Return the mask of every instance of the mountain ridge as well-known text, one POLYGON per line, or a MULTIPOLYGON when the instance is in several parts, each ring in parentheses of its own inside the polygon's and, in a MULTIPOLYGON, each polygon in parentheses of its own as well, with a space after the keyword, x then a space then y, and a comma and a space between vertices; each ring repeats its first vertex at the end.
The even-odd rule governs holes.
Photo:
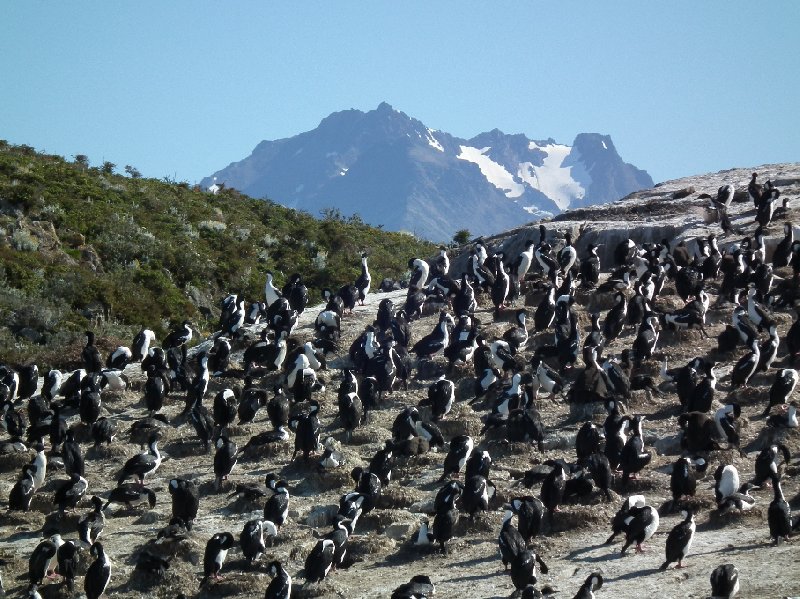
POLYGON ((322 119, 316 128, 285 139, 259 141, 249 156, 229 164, 201 181, 206 188, 218 180, 253 197, 268 198, 289 207, 317 214, 332 207, 347 215, 358 214, 368 223, 438 241, 448 240, 458 229, 467 229, 477 234, 487 234, 511 228, 535 218, 555 215, 567 208, 609 202, 654 184, 647 172, 622 161, 609 135, 580 132, 571 146, 557 143, 553 138, 533 140, 521 133, 507 134, 497 128, 466 139, 430 127, 383 101, 376 109, 365 112, 357 109, 338 110, 322 119))

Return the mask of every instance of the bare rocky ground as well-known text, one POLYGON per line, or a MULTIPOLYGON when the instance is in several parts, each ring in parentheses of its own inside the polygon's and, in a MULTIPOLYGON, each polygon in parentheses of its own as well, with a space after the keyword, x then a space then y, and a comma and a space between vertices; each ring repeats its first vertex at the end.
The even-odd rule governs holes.
MULTIPOLYGON (((174 426, 164 428, 160 445, 166 459, 148 485, 159 494, 154 510, 109 507, 102 540, 112 560, 112 578, 107 594, 122 598, 152 596, 223 597, 227 596, 262 597, 269 580, 265 563, 279 558, 296 581, 293 597, 388 597, 393 589, 416 574, 427 573, 436 584, 438 597, 500 598, 510 596, 515 589, 500 563, 497 542, 505 500, 530 492, 518 485, 518 477, 535 463, 551 458, 574 459, 573 437, 580 424, 570 417, 570 408, 562 398, 539 398, 539 408, 548 431, 544 455, 527 445, 507 443, 497 436, 479 437, 481 405, 470 408, 471 368, 458 372, 458 402, 440 426, 446 438, 469 432, 494 459, 491 478, 497 486, 499 502, 471 523, 463 517, 447 556, 412 545, 427 504, 441 485, 443 453, 432 453, 402 462, 374 512, 362 517, 349 546, 356 563, 318 584, 304 584, 299 572, 318 535, 326 533, 340 495, 351 488, 350 469, 366 463, 390 436, 391 422, 402 407, 423 400, 431 380, 412 380, 408 391, 396 391, 347 444, 336 420, 336 392, 344 359, 331 359, 329 371, 321 373, 328 386, 320 395, 323 437, 334 436, 349 460, 339 471, 319 473, 315 461, 291 460, 292 441, 279 451, 239 462, 221 494, 213 491, 212 453, 206 454, 196 441, 193 428, 178 416, 184 404, 182 395, 173 396, 164 411, 174 426), (230 552, 221 579, 198 591, 205 543, 214 532, 231 531, 237 538, 246 520, 261 516, 264 503, 252 504, 228 495, 236 482, 260 483, 267 472, 277 472, 290 483, 291 517, 258 567, 248 570, 238 548, 230 552), (170 517, 169 479, 175 476, 195 479, 201 487, 200 514, 188 539, 171 545, 154 543, 156 533, 170 517), (144 548, 173 559, 163 579, 134 571, 136 555, 144 548)), ((732 450, 711 452, 707 476, 699 482, 694 505, 699 509, 697 534, 685 569, 660 571, 666 536, 680 516, 665 513, 646 553, 619 557, 621 542, 604 546, 611 518, 626 494, 644 493, 650 505, 661 506, 669 500, 669 471, 679 452, 676 438, 679 407, 676 395, 668 390, 661 396, 636 391, 629 411, 647 416, 644 426, 647 447, 661 449, 643 475, 624 491, 617 485, 612 503, 606 503, 597 492, 586 500, 566 504, 533 545, 550 567, 537 586, 550 586, 558 597, 573 597, 589 572, 601 572, 606 580, 596 597, 708 597, 710 571, 721 563, 734 563, 740 571, 741 597, 784 597, 800 594, 797 570, 800 554, 793 541, 773 547, 767 539, 766 509, 773 496, 770 488, 755 491, 757 505, 749 513, 718 515, 713 499, 713 472, 719 462, 734 463, 745 481, 752 475, 755 452, 775 437, 767 432, 760 416, 774 373, 758 375, 748 389, 731 392, 727 372, 744 350, 730 356, 716 356, 716 336, 730 320, 730 306, 708 311, 710 340, 697 331, 679 335, 663 330, 656 358, 644 368, 655 375, 665 357, 670 366, 682 364, 696 355, 710 354, 722 363, 717 398, 743 404, 742 454, 732 450)), ((105 411, 118 421, 120 433, 112 447, 95 452, 85 443, 90 491, 75 512, 58 521, 51 502, 55 481, 66 479, 53 460, 45 487, 35 496, 30 513, 0 513, 0 569, 7 595, 24 595, 27 584, 27 562, 43 531, 55 523, 66 539, 77 539, 76 519, 88 510, 90 494, 105 496, 115 486, 117 473, 126 459, 140 450, 129 435, 130 425, 146 414, 138 389, 143 378, 137 367, 128 367, 132 389, 104 396, 105 411)), ((342 356, 350 343, 373 320, 378 302, 386 296, 401 304, 404 292, 370 295, 370 303, 343 321, 342 356)), ((32 454, 0 457, 0 498, 6 498, 20 468, 32 454)), ((588 311, 609 308, 610 298, 580 293, 577 299, 585 332, 589 329, 588 311)), ((240 445, 269 426, 263 410, 254 424, 231 427, 231 436, 240 445)), ((796 458, 784 476, 783 489, 793 509, 800 509, 796 458)), ((499 335, 510 325, 506 322, 492 323, 485 297, 480 315, 486 336, 499 335)), ((310 307, 295 335, 300 341, 310 337, 317 309, 310 307)), ((414 323, 414 340, 431 331, 437 318, 432 315, 414 323)), ((62 586, 50 581, 39 589, 45 598, 70 596, 62 586)), ((800 451, 800 430, 780 433, 794 456, 800 451)), ((205 405, 217 390, 242 383, 233 377, 213 380, 205 405)), ((604 352, 615 355, 633 342, 631 330, 604 352)), ((665 309, 679 305, 669 287, 657 305, 665 309)), ((776 313, 781 335, 791 326, 791 314, 776 313)), ((632 238, 649 224, 627 222, 632 238)), ((675 203, 665 218, 676 219, 683 208, 675 203)), ((525 355, 550 337, 533 338, 525 355)), ((691 231, 707 227, 700 215, 691 231)), ((537 305, 539 296, 525 298, 529 306, 537 305)), ((747 226, 745 210, 735 219, 747 226)), ((271 389, 273 375, 262 380, 271 389)), ((602 424, 604 413, 593 418, 602 424)), ((716 189, 716 179, 705 184, 716 189)), ((717 297, 711 285, 712 305, 717 297)))

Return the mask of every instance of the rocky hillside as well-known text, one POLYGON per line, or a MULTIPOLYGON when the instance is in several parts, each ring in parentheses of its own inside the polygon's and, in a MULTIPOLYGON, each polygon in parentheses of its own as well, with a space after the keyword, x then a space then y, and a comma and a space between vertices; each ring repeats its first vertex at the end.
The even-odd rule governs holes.
MULTIPOLYGON (((611 265, 614 250, 618 243, 630 238, 640 243, 658 243, 666 239, 673 247, 683 240, 693 253, 697 248, 695 238, 716 234, 722 249, 755 231, 755 211, 747 193, 747 187, 753 172, 759 173, 759 182, 773 181, 781 190, 781 200, 788 201, 789 211, 783 212, 779 201, 776 220, 764 234, 769 256, 774 246, 783 236, 783 220, 794 221, 792 208, 800 193, 800 163, 785 163, 733 169, 664 182, 654 187, 635 192, 616 202, 567 211, 550 220, 543 221, 549 231, 547 240, 556 248, 561 244, 566 232, 571 232, 579 257, 585 255, 589 244, 600 245, 599 254, 603 265, 611 265), (733 184, 737 191, 728 211, 733 227, 741 233, 724 233, 708 200, 698 198, 702 194, 716 195, 720 186, 733 184)), ((516 256, 522 250, 527 239, 539 240, 539 221, 495 235, 483 237, 483 241, 493 250, 501 250, 508 256, 516 256)), ((800 220, 795 225, 795 236, 800 232, 800 220)))
POLYGON ((324 118, 316 129, 289 138, 259 142, 250 156, 226 166, 201 182, 201 186, 223 183, 254 197, 267 197, 282 204, 316 213, 334 208, 346 215, 359 214, 366 222, 392 231, 408 231, 428 240, 448 241, 457 230, 467 229, 478 235, 506 230, 539 217, 556 214, 568 208, 608 202, 654 184, 646 172, 622 161, 609 135, 581 132, 571 145, 545 140, 532 140, 521 134, 510 135, 496 129, 465 140, 428 126, 383 102, 373 111, 345 110, 324 118))
MULTIPOLYGON (((375 320, 378 302, 387 298, 402 306, 405 291, 369 295, 367 303, 343 319, 340 346, 317 375, 326 385, 313 396, 319 402, 322 433, 347 460, 338 468, 318 468, 319 451, 308 462, 292 456, 294 435, 286 442, 243 454, 220 493, 215 489, 211 453, 205 452, 183 410, 187 393, 175 390, 167 399, 157 426, 164 459, 158 470, 144 480, 157 496, 155 507, 110 505, 102 541, 112 561, 112 578, 106 594, 127 599, 145 595, 159 597, 263 597, 270 580, 265 564, 278 558, 295 581, 291 597, 390 598, 393 589, 418 574, 428 574, 436 586, 436 597, 505 598, 515 593, 512 581, 500 562, 497 541, 505 506, 514 497, 540 494, 541 484, 534 476, 550 471, 543 461, 558 458, 575 463, 575 435, 585 419, 601 426, 606 416, 602 404, 571 405, 566 398, 586 366, 581 360, 563 371, 567 390, 551 395, 541 392, 534 403, 545 429, 542 453, 536 443, 510 441, 506 429, 483 432, 483 423, 502 390, 491 390, 483 400, 475 401, 473 368, 458 365, 450 375, 457 387, 453 409, 437 423, 446 441, 467 433, 493 458, 489 478, 498 490, 488 509, 471 519, 462 513, 445 555, 414 544, 421 524, 432 519, 433 498, 441 487, 445 450, 399 458, 391 481, 382 491, 373 510, 361 516, 348 546, 352 564, 317 583, 304 582, 305 560, 321 535, 328 533, 342 494, 353 489, 352 468, 366 465, 391 436, 392 423, 404 407, 419 406, 420 417, 429 421, 428 388, 447 367, 441 355, 429 360, 414 360, 409 389, 397 388, 348 439, 337 413, 337 390, 352 342, 375 320), (204 547, 213 534, 230 530, 236 539, 248 520, 263 516, 264 498, 251 501, 236 496, 236 484, 251 484, 260 489, 268 472, 287 480, 291 497, 288 518, 263 558, 249 567, 238 545, 229 552, 220 578, 200 588, 204 547), (192 530, 175 539, 156 539, 171 517, 168 481, 176 476, 196 482, 201 506, 192 530), (159 574, 136 567, 144 551, 170 559, 167 569, 159 574)), ((719 281, 710 281, 705 288, 712 298, 706 321, 707 338, 699 331, 662 331, 653 358, 642 363, 634 373, 653 377, 654 389, 632 391, 626 411, 644 417, 644 448, 652 461, 626 486, 617 475, 609 502, 597 488, 565 500, 530 544, 548 566, 535 585, 549 596, 572 598, 590 573, 601 573, 605 582, 594 596, 630 599, 651 595, 667 598, 708 597, 710 572, 719 564, 732 563, 738 568, 742 597, 783 597, 800 595, 800 584, 793 575, 797 552, 792 541, 772 546, 768 539, 767 513, 774 491, 766 485, 751 492, 755 502, 750 510, 719 511, 714 496, 714 471, 723 464, 736 466, 743 482, 753 478, 755 457, 761 449, 780 442, 791 452, 788 463, 780 465, 782 489, 793 511, 800 510, 799 430, 769 426, 761 415, 778 368, 794 365, 782 342, 773 368, 754 375, 746 387, 733 388, 730 369, 747 351, 741 346, 727 353, 718 352, 716 338, 731 320, 731 306, 718 301, 719 281), (697 532, 683 569, 660 569, 668 533, 681 519, 671 502, 670 472, 682 453, 678 420, 681 410, 674 384, 660 375, 663 362, 679 367, 699 355, 716 361, 718 381, 712 411, 732 401, 739 404, 740 445, 693 453, 709 461, 705 474, 699 473, 696 494, 680 502, 696 512, 697 532), (660 525, 644 551, 620 554, 622 539, 607 545, 611 519, 625 497, 641 493, 661 514, 660 525)), ((124 369, 131 383, 127 390, 103 392, 102 414, 116 422, 119 432, 112 445, 94 448, 75 408, 62 411, 85 451, 88 493, 75 510, 59 517, 52 503, 55 490, 66 478, 58 455, 50 455, 47 478, 33 498, 30 511, 0 513, 0 572, 8 594, 24 594, 28 585, 28 558, 46 531, 59 530, 65 539, 75 539, 77 519, 90 508, 89 495, 109 496, 124 461, 140 451, 144 377, 138 364, 124 369)), ((624 229, 638 242, 708 233, 719 227, 706 221, 698 192, 714 192, 721 182, 746 183, 749 171, 734 171, 667 184, 632 199, 548 224, 548 235, 557 240, 569 226, 593 232, 603 244, 624 229), (672 197, 691 183, 696 190, 679 201, 672 197)), ((261 325, 249 327, 235 343, 230 370, 212 379, 204 401, 209 410, 219 390, 242 387, 242 351, 258 338, 261 325)), ((574 296, 581 341, 588 335, 591 312, 606 313, 612 302, 610 293, 580 290, 574 296)), ((4 445, 0 468, 0 501, 7 497, 22 467, 34 452, 4 445)), ((800 165, 778 165, 753 168, 783 187, 791 220, 800 176, 800 165)), ((509 329, 508 312, 496 320, 489 296, 483 293, 476 314, 484 337, 493 341, 509 329)), ((271 429, 263 409, 252 423, 228 425, 226 434, 241 447, 255 434, 271 429)), ((78 596, 90 556, 84 550, 79 559, 76 593, 69 593, 54 579, 39 588, 44 598, 78 596)), ((529 372, 534 350, 553 342, 552 330, 533 333, 514 367, 529 372)), ((528 278, 527 292, 516 304, 531 316, 545 295, 540 290, 541 276, 533 271, 528 278)), ((412 327, 412 344, 435 328, 439 306, 434 304, 412 327)), ((301 343, 314 337, 313 321, 322 306, 308 309, 291 338, 301 343)), ((653 307, 664 312, 684 305, 668 281, 653 307)), ((635 332, 627 326, 619 338, 607 344, 603 355, 616 357, 633 343, 635 332)), ((749 205, 735 202, 732 220, 744 232, 753 232, 749 205)), ((511 248, 532 232, 527 230, 486 240, 490 248, 511 248)), ((783 307, 772 313, 782 340, 792 323, 792 311, 783 307)), ((256 384, 270 392, 284 374, 258 370, 256 384)), ((210 340, 190 350, 190 371, 210 340)), ((460 260, 454 260, 450 272, 460 274, 460 260)), ((791 280, 791 267, 777 272, 791 280)))
POLYGON ((216 195, 192 188, 186 183, 114 175, 114 165, 90 169, 82 156, 73 162, 0 141, 0 346, 3 360, 14 362, 37 361, 43 367, 68 367, 79 351, 85 329, 91 326, 114 347, 131 338, 146 322, 161 338, 174 322, 189 318, 200 332, 209 329, 220 296, 233 291, 254 300, 263 298, 265 271, 274 271, 277 285, 283 285, 291 273, 300 272, 315 299, 321 290, 359 276, 361 251, 369 251, 371 265, 386 276, 401 277, 407 270, 406 254, 431 255, 433 247, 410 236, 378 230, 355 218, 347 219, 333 213, 323 220, 273 203, 255 200, 230 189, 216 195))

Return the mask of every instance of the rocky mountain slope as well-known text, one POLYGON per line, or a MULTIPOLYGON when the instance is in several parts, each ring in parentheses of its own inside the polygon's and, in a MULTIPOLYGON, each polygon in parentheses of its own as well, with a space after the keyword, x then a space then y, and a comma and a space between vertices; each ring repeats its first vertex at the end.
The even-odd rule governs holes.
POLYGON ((508 135, 496 129, 465 140, 431 128, 384 103, 375 110, 364 112, 357 110, 340 111, 324 118, 317 128, 290 138, 259 143, 248 158, 233 163, 200 182, 203 187, 222 182, 254 197, 267 197, 282 204, 317 214, 324 209, 336 209, 347 215, 358 213, 366 222, 393 231, 403 230, 433 241, 448 241, 458 229, 467 229, 478 235, 506 230, 541 215, 556 214, 568 208, 611 201, 654 184, 647 173, 623 162, 608 135, 580 133, 571 145, 560 144, 551 139, 536 141, 521 135, 508 135))
MULTIPOLYGON (((108 594, 128 599, 145 595, 167 598, 183 592, 187 597, 262 596, 269 581, 265 566, 270 559, 280 559, 295 580, 292 597, 388 598, 394 588, 417 574, 428 574, 437 586, 437 597, 506 598, 515 590, 500 562, 497 541, 505 503, 515 496, 539 494, 539 484, 529 490, 520 484, 524 472, 551 458, 575 459, 574 441, 582 419, 561 393, 551 398, 542 393, 536 403, 546 429, 543 454, 531 443, 509 443, 502 432, 480 434, 492 400, 473 403, 473 369, 458 366, 452 376, 457 386, 456 405, 438 425, 446 439, 469 433, 493 458, 490 478, 497 486, 497 500, 471 522, 462 515, 446 556, 412 544, 441 483, 443 452, 401 459, 392 481, 384 490, 375 510, 361 518, 349 548, 356 563, 316 584, 302 583, 303 562, 320 535, 328 531, 341 494, 351 489, 350 468, 365 465, 390 436, 393 419, 406 406, 420 404, 444 362, 440 355, 416 370, 407 390, 395 390, 347 442, 337 417, 336 392, 351 342, 374 321, 378 302, 387 298, 401 306, 406 292, 369 295, 367 304, 343 320, 341 348, 320 374, 327 388, 319 393, 323 438, 331 436, 348 461, 343 467, 320 473, 314 462, 291 458, 292 444, 243 456, 220 494, 213 489, 212 454, 204 452, 182 412, 185 394, 174 392, 163 410, 169 424, 160 428, 164 462, 147 483, 159 496, 154 509, 110 507, 102 540, 114 564, 108 594), (237 537, 247 520, 261 516, 264 501, 248 502, 230 494, 237 483, 260 484, 270 471, 288 481, 292 498, 288 520, 260 563, 249 569, 238 547, 230 551, 221 579, 199 589, 204 544, 215 532, 230 531, 237 537), (155 535, 170 519, 168 481, 175 476, 193 479, 200 486, 200 513, 191 532, 182 541, 156 542, 155 535), (134 568, 142 549, 172 558, 168 570, 160 577, 134 568)), ((591 572, 601 572, 606 582, 594 596, 633 599, 647 594, 667 598, 708 597, 710 571, 719 564, 732 563, 739 569, 742 597, 797 597, 800 587, 794 572, 797 551, 792 542, 773 547, 768 543, 766 513, 774 492, 766 487, 753 491, 756 506, 746 512, 719 513, 714 500, 713 472, 720 463, 736 465, 743 480, 751 479, 756 452, 773 442, 784 442, 793 456, 784 469, 783 490, 794 511, 800 509, 799 431, 769 429, 761 415, 776 369, 755 375, 747 388, 731 389, 730 371, 745 349, 719 355, 715 338, 730 321, 730 306, 716 305, 718 281, 707 285, 712 301, 707 317, 708 339, 698 331, 662 331, 653 360, 645 362, 637 372, 655 377, 659 392, 633 391, 627 411, 645 416, 644 440, 653 462, 624 488, 618 476, 608 503, 596 489, 586 497, 567 500, 532 543, 549 567, 536 586, 570 599, 591 572), (710 465, 699 481, 696 496, 685 503, 697 511, 697 534, 683 570, 660 570, 667 533, 681 518, 668 507, 671 464, 681 455, 677 424, 680 407, 673 385, 661 378, 660 365, 680 366, 698 354, 717 360, 719 379, 714 407, 733 400, 741 404, 741 452, 728 448, 704 453, 710 465), (646 552, 620 556, 621 541, 606 546, 610 519, 626 495, 644 493, 648 504, 662 509, 661 523, 646 552)), ((623 231, 638 241, 687 238, 720 230, 706 219, 699 192, 714 192, 720 183, 746 183, 750 171, 740 170, 671 182, 625 201, 573 214, 548 224, 548 237, 557 240, 569 226, 610 245, 623 231), (691 183, 696 191, 681 200, 671 197, 691 183)), ((23 594, 27 585, 27 559, 47 529, 58 526, 65 538, 74 539, 77 517, 88 510, 88 498, 81 502, 76 513, 58 519, 51 501, 58 481, 66 479, 57 458, 51 458, 46 484, 35 496, 30 513, 0 513, 0 571, 8 594, 23 594)), ((142 401, 142 374, 138 366, 129 366, 130 389, 104 393, 103 413, 117 421, 120 433, 111 446, 93 450, 74 410, 63 414, 76 430, 86 452, 89 492, 105 497, 114 487, 117 473, 126 459, 138 452, 141 439, 130 426, 147 414, 142 401)), ((800 181, 800 164, 756 167, 762 178, 771 177, 790 200, 786 217, 793 218, 800 181)), ((236 343, 230 375, 213 379, 205 401, 208 406, 217 390, 241 385, 241 351, 258 336, 257 326, 236 343)), ((589 330, 589 312, 608 310, 610 294, 580 291, 575 295, 582 339, 589 330)), ((30 450, 0 459, 0 501, 6 498, 20 467, 32 457, 30 450)), ((483 293, 476 315, 487 338, 499 337, 510 325, 505 318, 494 320, 490 299, 483 293)), ((230 426, 229 435, 239 445, 270 427, 262 410, 252 424, 230 426)), ((514 250, 535 228, 483 240, 493 249, 514 250)), ((732 220, 743 232, 753 233, 751 206, 735 201, 732 220)), ((311 338, 318 308, 309 308, 293 336, 300 342, 311 338)), ((517 303, 531 314, 543 297, 532 273, 528 294, 517 303)), ((434 329, 438 317, 435 312, 412 323, 413 342, 434 329)), ((534 349, 552 341, 551 330, 534 335, 519 360, 527 365, 534 349)), ((666 311, 682 305, 669 281, 655 307, 666 311)), ((606 347, 605 355, 618 355, 635 337, 628 326, 620 337, 606 347)), ((39 588, 45 599, 70 596, 53 580, 39 588)), ((792 313, 784 308, 773 313, 783 338, 792 322, 792 313)), ((578 411, 600 425, 605 416, 600 405, 578 411)), ((268 390, 280 377, 268 373, 257 381, 268 390)), ((564 376, 572 385, 584 365, 580 362, 564 376)), ((459 274, 463 258, 454 258, 450 272, 459 274)), ((786 363, 786 348, 781 344, 777 365, 786 363)), ((189 352, 193 356, 209 345, 208 340, 189 352)), ((78 590, 88 556, 79 568, 78 590)), ((431 408, 422 406, 420 414, 428 419, 431 408)), ((770 234, 774 238, 781 223, 774 223, 770 234)), ((778 271, 791 279, 791 268, 778 271)), ((581 252, 588 239, 579 239, 581 252)))

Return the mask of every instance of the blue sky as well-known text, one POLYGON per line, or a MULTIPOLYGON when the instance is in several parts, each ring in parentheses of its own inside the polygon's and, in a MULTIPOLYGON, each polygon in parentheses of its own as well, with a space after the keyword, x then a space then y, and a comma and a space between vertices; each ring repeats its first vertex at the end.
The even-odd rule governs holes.
POLYGON ((0 139, 63 155, 87 154, 94 165, 106 160, 135 166, 146 176, 193 181, 248 155, 259 141, 291 136, 313 128, 331 112, 351 108, 372 110, 383 100, 429 126, 465 138, 494 128, 570 144, 578 132, 610 133, 623 159, 649 171, 655 181, 741 166, 800 160, 800 35, 800 2, 685 1, 663 2, 474 2, 470 1, 334 2, 242 2, 164 1, 59 3, 28 0, 3 3, 0 13, 0 69, 3 102, 0 108, 0 139))

